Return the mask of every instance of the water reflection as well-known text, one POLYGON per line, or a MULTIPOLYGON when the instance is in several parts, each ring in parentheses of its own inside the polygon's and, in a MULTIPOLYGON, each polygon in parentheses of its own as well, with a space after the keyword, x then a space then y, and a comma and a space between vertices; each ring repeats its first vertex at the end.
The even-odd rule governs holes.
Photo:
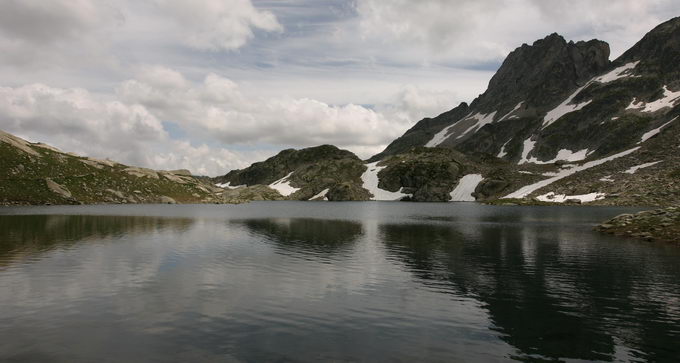
POLYGON ((183 233, 193 226, 194 220, 190 218, 170 218, 127 216, 54 215, 28 215, 24 216, 8 215, 1 215, 0 220, 0 265, 6 263, 19 256, 28 256, 48 251, 55 248, 63 248, 86 241, 106 238, 113 239, 123 236, 156 233, 163 231, 174 233, 183 233))
MULTIPOLYGON (((105 356, 112 361, 405 361, 496 361, 510 358, 526 361, 549 361, 569 359, 613 361, 673 361, 680 353, 680 251, 675 247, 637 243, 591 233, 587 209, 499 209, 447 210, 440 204, 429 206, 393 203, 382 209, 370 204, 328 204, 331 211, 323 218, 316 209, 307 216, 292 218, 284 212, 271 213, 265 204, 256 212, 237 213, 205 207, 198 216, 172 208, 170 217, 72 215, 0 216, 0 360, 37 361, 88 361, 105 356)), ((598 210, 591 219, 602 220, 598 210)))
POLYGON ((281 249, 290 252, 317 253, 335 253, 348 249, 363 233, 362 224, 354 221, 340 220, 330 220, 306 218, 270 218, 268 219, 253 219, 233 221, 231 224, 242 225, 257 237, 264 238, 275 243, 281 249))
POLYGON ((672 361, 680 355, 677 342, 680 337, 679 301, 677 292, 668 292, 678 283, 666 278, 679 272, 676 264, 671 263, 678 254, 666 255, 667 247, 626 244, 615 241, 619 246, 603 246, 624 249, 619 251, 602 248, 576 253, 564 253, 569 243, 582 244, 578 237, 558 226, 528 230, 503 226, 485 226, 478 229, 478 239, 465 239, 455 224, 404 225, 382 224, 380 228, 382 238, 389 249, 388 253, 402 261, 427 285, 433 281, 440 292, 442 280, 450 285, 449 293, 470 295, 483 302, 494 325, 490 328, 499 331, 502 339, 518 349, 517 360, 543 359, 628 360, 672 361), (634 349, 624 351, 621 344, 634 349))

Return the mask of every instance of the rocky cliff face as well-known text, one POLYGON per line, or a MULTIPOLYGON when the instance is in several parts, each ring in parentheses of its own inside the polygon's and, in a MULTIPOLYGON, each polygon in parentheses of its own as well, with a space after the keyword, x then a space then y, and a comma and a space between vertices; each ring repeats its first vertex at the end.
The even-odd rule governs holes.
MULTIPOLYGON (((467 155, 481 154, 500 158, 514 164, 519 173, 536 176, 540 179, 507 196, 523 198, 539 197, 550 192, 563 196, 608 195, 612 198, 598 197, 593 200, 587 197, 573 199, 594 203, 627 205, 641 203, 663 205, 677 201, 678 197, 671 193, 664 198, 642 182, 653 172, 656 180, 668 190, 676 190, 674 183, 666 178, 677 168, 676 152, 679 142, 674 136, 678 129, 680 110, 680 17, 657 26, 632 48, 612 63, 608 61, 609 49, 606 43, 595 40, 584 42, 567 42, 555 33, 530 45, 523 45, 511 53, 490 82, 487 91, 468 105, 464 104, 433 119, 422 120, 371 160, 384 160, 414 147, 455 149, 467 155), (628 169, 643 165, 638 172, 626 173, 628 169)), ((496 186, 503 184, 485 182, 479 185, 496 186)), ((559 199, 542 198, 551 202, 559 199)))
POLYGON ((372 160, 378 160, 409 147, 420 146, 451 148, 467 153, 488 153, 516 163, 549 163, 561 160, 576 161, 605 156, 634 146, 644 134, 670 120, 667 115, 676 105, 679 90, 680 54, 679 36, 680 21, 677 17, 657 27, 637 44, 613 63, 608 62, 609 49, 606 43, 595 40, 586 42, 568 43, 555 33, 530 45, 523 45, 510 54, 489 84, 487 91, 458 113, 451 111, 431 120, 427 119, 420 122, 372 160), (415 134, 433 136, 425 142, 425 137, 413 138, 415 134))

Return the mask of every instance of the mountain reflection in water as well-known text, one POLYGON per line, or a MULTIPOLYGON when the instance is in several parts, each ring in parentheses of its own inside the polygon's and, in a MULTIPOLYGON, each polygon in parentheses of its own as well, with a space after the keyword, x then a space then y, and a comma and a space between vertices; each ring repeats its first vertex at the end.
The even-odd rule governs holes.
POLYGON ((33 361, 321 361, 500 361, 510 359, 537 361, 554 359, 672 361, 680 355, 680 252, 676 247, 623 240, 591 232, 591 224, 623 211, 615 208, 510 208, 457 205, 395 203, 286 203, 280 204, 258 203, 244 207, 144 207, 144 216, 132 207, 115 209, 73 208, 64 214, 50 214, 54 209, 34 209, 35 214, 0 212, 0 340, 0 360, 33 361))

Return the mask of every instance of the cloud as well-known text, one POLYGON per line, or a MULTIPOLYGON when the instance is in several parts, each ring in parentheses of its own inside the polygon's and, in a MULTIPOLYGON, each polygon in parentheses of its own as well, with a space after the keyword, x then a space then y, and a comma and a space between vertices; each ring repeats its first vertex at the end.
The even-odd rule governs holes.
POLYGON ((36 0, 7 0, 3 2, 0 14, 0 31, 16 41, 23 41, 38 44, 42 44, 61 41, 67 39, 80 37, 84 31, 99 25, 116 13, 105 3, 99 3, 88 0, 52 0, 48 1, 36 0))
POLYGON ((189 81, 180 72, 161 66, 146 66, 139 69, 138 77, 119 84, 114 98, 77 88, 59 88, 38 84, 0 88, 0 128, 31 140, 49 143, 64 150, 101 158, 107 157, 124 163, 162 169, 186 168, 201 174, 218 175, 263 159, 284 148, 293 147, 300 148, 329 143, 351 150, 364 159, 380 151, 422 116, 447 110, 451 95, 447 92, 424 90, 409 85, 391 97, 391 103, 370 107, 352 104, 332 105, 311 98, 263 97, 245 92, 235 81, 210 73, 200 82, 189 81), (183 132, 173 137, 165 123, 179 126, 183 132))
POLYGON ((250 0, 153 0, 157 5, 160 13, 170 17, 180 29, 179 33, 186 44, 197 49, 215 51, 237 49, 245 45, 247 41, 253 38, 255 29, 270 32, 282 32, 283 28, 273 13, 256 9, 250 0))
MULTIPOLYGON (((255 94, 245 94, 235 81, 213 74, 207 75, 202 82, 190 84, 175 71, 176 87, 161 85, 154 79, 125 81, 117 90, 118 97, 127 103, 144 105, 164 120, 176 123, 198 138, 212 138, 226 145, 245 145, 262 144, 283 146, 306 147, 329 143, 348 148, 374 147, 386 144, 402 133, 412 120, 408 116, 421 106, 413 101, 424 103, 426 108, 432 108, 432 104, 411 94, 404 96, 403 104, 411 108, 406 112, 394 107, 386 107, 390 114, 384 114, 363 106, 353 104, 333 105, 309 98, 275 97, 261 97, 255 94)), ((149 73, 173 73, 168 68, 149 73)))
POLYGON ((586 40, 596 37, 612 43, 613 53, 617 56, 654 26, 680 12, 680 4, 672 0, 651 0, 647 1, 625 0, 612 2, 604 1, 578 0, 567 2, 556 0, 421 0, 416 4, 407 0, 357 0, 356 5, 362 36, 368 41, 384 44, 383 49, 390 46, 418 49, 421 57, 437 61, 457 62, 463 64, 501 59, 511 50, 525 42, 529 43, 550 33, 557 32, 575 40, 586 40))
POLYGON ((43 142, 83 155, 112 159, 124 163, 162 169, 186 168, 201 174, 217 175, 234 168, 241 168, 271 153, 259 151, 244 153, 232 152, 220 147, 210 147, 203 144, 194 147, 187 141, 171 139, 160 120, 145 107, 138 104, 127 104, 116 100, 108 101, 83 89, 71 89, 53 88, 39 83, 14 88, 10 87, 0 87, 0 128, 31 140, 43 142))

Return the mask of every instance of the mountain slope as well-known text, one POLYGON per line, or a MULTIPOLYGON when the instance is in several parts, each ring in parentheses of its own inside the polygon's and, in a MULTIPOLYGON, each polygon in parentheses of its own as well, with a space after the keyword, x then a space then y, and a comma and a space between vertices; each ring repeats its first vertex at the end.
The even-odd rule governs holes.
POLYGON ((316 200, 325 199, 333 201, 362 200, 400 200, 423 201, 475 200, 474 194, 480 199, 487 199, 512 190, 538 178, 518 173, 512 164, 496 158, 481 159, 467 156, 453 150, 436 148, 412 148, 405 152, 390 156, 381 161, 365 164, 351 152, 326 145, 300 150, 285 150, 271 158, 242 170, 236 170, 212 180, 219 186, 236 189, 225 193, 240 201, 249 199, 245 196, 252 193, 254 187, 261 191, 275 189, 287 200, 316 200))
POLYGON ((189 171, 157 171, 143 168, 131 167, 108 160, 98 160, 65 153, 47 145, 31 143, 13 135, 0 131, 0 204, 81 204, 104 203, 208 203, 221 202, 223 190, 191 176, 189 171))
POLYGON ((568 43, 555 33, 529 46, 525 44, 511 53, 490 82, 487 91, 466 107, 460 106, 456 109, 464 112, 448 112, 434 119, 424 119, 371 160, 378 160, 409 147, 419 146, 453 148, 466 153, 485 153, 498 156, 518 164, 595 159, 630 148, 646 133, 669 121, 667 114, 678 103, 680 87, 678 73, 680 69, 680 18, 675 18, 655 28, 633 47, 611 64, 607 61, 608 47, 604 42, 596 41, 568 43), (425 137, 414 138, 413 135, 433 135, 428 141, 425 137))

